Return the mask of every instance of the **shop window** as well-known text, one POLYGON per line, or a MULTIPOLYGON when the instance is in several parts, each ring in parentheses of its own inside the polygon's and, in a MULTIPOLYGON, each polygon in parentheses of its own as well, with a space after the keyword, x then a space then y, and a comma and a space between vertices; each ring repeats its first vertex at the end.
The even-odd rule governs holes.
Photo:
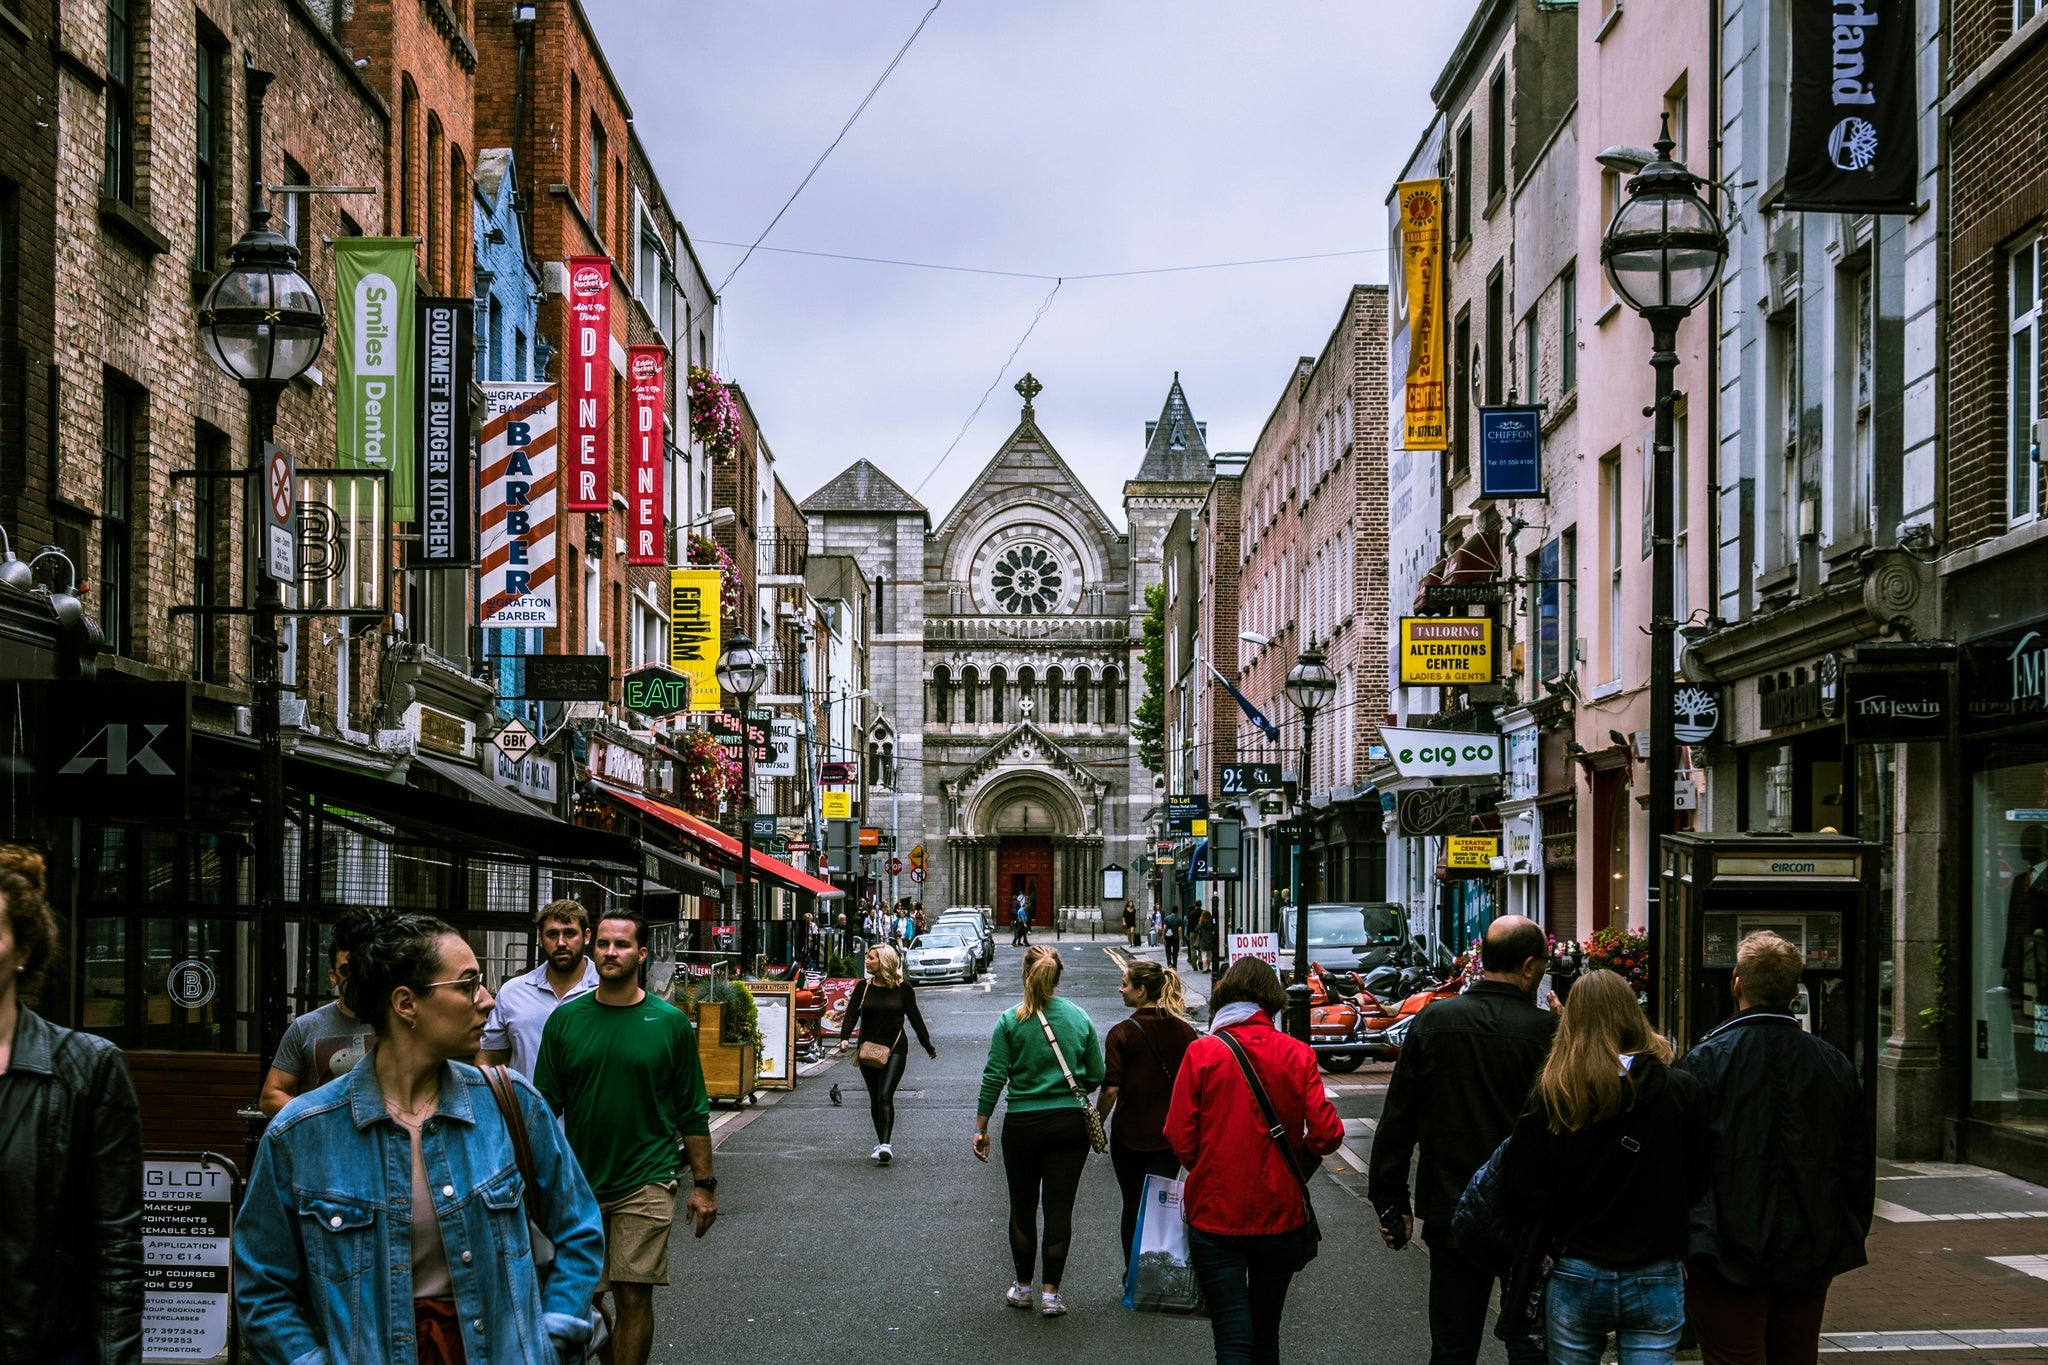
POLYGON ((2047 743, 2029 742, 1981 745, 1980 769, 1972 774, 1971 941, 1977 947, 1960 1008, 1969 1009, 1970 1117, 2048 1139, 2048 814, 2047 743))
POLYGON ((84 919, 80 950, 83 967, 83 987, 79 1016, 80 1027, 92 1033, 116 1033, 128 1025, 127 946, 127 919, 122 916, 95 916, 84 919))
POLYGON ((2041 418, 2041 400, 2043 297, 2041 270, 2044 238, 2036 236, 2013 252, 2010 260, 2011 301, 2009 387, 2011 406, 2010 455, 2008 466, 2008 522, 2015 526, 2034 519, 2040 514, 2039 473, 2036 427, 2041 418))

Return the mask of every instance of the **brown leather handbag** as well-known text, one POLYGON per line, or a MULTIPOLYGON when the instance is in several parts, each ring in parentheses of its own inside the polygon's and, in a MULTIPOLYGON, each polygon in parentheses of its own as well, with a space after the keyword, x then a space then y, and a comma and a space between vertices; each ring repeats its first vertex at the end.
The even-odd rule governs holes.
POLYGON ((897 1045, 901 1043, 904 1033, 900 1028, 895 1044, 885 1045, 865 1040, 860 1043, 856 1052, 856 1062, 860 1067, 868 1069, 881 1069, 888 1065, 897 1045))

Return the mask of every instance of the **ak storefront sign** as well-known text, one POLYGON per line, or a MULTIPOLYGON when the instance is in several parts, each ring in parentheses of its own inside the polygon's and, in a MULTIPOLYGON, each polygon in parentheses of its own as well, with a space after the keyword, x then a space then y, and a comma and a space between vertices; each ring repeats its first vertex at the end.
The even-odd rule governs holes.
POLYGON ((1380 731, 1400 777, 1469 777, 1498 776, 1502 770, 1502 737, 1497 734, 1464 734, 1415 729, 1384 727, 1380 731))
POLYGON ((1403 685, 1483 685, 1493 683, 1495 675, 1494 622, 1489 618, 1467 617, 1404 617, 1400 619, 1400 678, 1403 685))
POLYGON ((44 733, 43 768, 49 775, 48 793, 54 808, 65 813, 110 816, 152 816, 182 818, 186 810, 192 770, 190 688, 183 682, 145 682, 103 677, 96 685, 19 684, 26 687, 47 687, 50 722, 44 733))
POLYGON ((1950 675, 1947 669, 1850 669, 1842 677, 1844 736, 1847 743, 1912 742, 1947 738, 1950 718, 1950 675))

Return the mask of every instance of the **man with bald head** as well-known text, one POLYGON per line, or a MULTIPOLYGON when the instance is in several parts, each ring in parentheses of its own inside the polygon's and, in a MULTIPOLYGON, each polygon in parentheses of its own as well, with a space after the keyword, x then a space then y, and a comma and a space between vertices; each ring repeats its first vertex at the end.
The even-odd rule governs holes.
MULTIPOLYGON (((1535 993, 1549 963, 1548 936, 1532 919, 1506 915, 1489 924, 1481 945, 1482 979, 1458 997, 1437 1002, 1417 1014, 1393 1073, 1373 1143, 1368 1196, 1380 1215, 1383 1240, 1396 1251, 1408 1245, 1418 1216, 1430 1255, 1429 1317, 1432 1339, 1431 1365, 1470 1365, 1478 1359, 1494 1276, 1458 1251, 1450 1235, 1450 1219, 1471 1176, 1513 1129, 1556 1032, 1556 1017, 1536 1005, 1535 993), (1413 1200, 1409 1180, 1411 1156, 1421 1149, 1413 1200)), ((1545 1356, 1541 1343, 1512 1342, 1506 1352, 1513 1365, 1540 1365, 1545 1356)))

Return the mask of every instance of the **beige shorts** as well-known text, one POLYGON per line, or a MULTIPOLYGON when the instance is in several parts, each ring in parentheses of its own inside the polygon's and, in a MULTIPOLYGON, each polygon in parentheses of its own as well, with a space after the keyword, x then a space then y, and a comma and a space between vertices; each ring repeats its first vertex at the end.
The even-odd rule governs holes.
POLYGON ((669 1238, 676 1211, 678 1181, 651 1183, 619 1199, 600 1206, 606 1241, 606 1259, 598 1290, 603 1291, 614 1282, 667 1285, 669 1281, 669 1238))

